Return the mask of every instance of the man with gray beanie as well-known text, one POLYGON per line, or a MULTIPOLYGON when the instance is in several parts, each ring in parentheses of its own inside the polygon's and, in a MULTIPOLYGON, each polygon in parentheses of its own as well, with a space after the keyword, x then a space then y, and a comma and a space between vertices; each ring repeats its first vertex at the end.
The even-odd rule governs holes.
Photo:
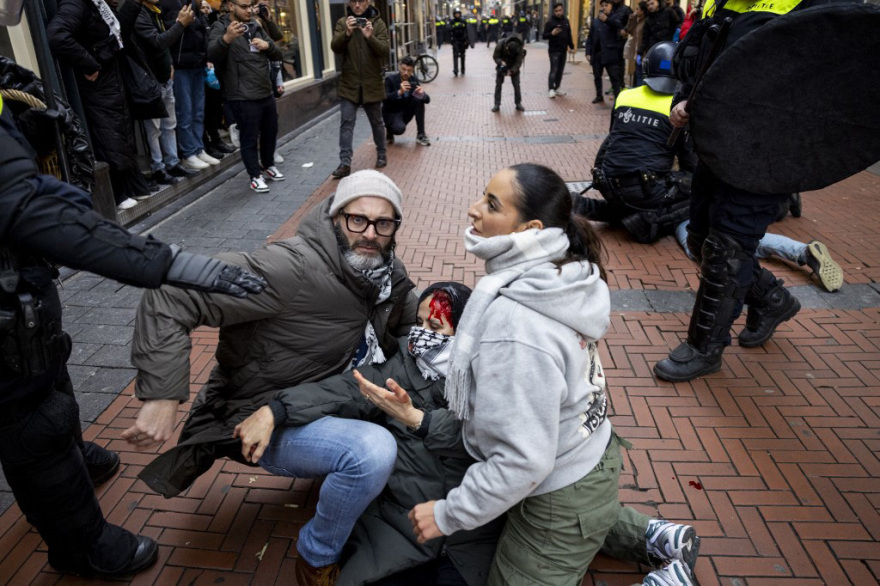
MULTIPOLYGON (((219 458, 227 456, 245 464, 239 439, 232 438, 235 426, 272 398, 277 390, 335 375, 357 366, 383 362, 398 349, 397 337, 407 334, 415 322, 418 300, 402 262, 394 257, 395 235, 403 216, 401 191, 388 177, 375 170, 361 170, 340 181, 336 194, 311 211, 302 221, 295 237, 271 243, 252 253, 227 253, 218 257, 261 276, 269 283, 262 294, 244 299, 166 287, 145 293, 137 312, 131 359, 138 372, 135 395, 143 401, 135 426, 127 431, 124 439, 143 448, 170 440, 179 404, 189 399, 191 332, 199 326, 220 327, 216 366, 196 398, 181 433, 178 445, 159 456, 138 475, 145 483, 168 499, 185 490, 219 458)), ((362 433, 340 436, 330 421, 322 420, 301 428, 280 430, 272 441, 285 443, 280 452, 295 450, 296 456, 281 463, 261 460, 263 468, 305 478, 328 475, 321 491, 342 490, 358 495, 357 503, 343 511, 321 511, 301 530, 297 546, 301 557, 314 568, 333 565, 333 544, 349 535, 339 528, 352 525, 384 485, 374 479, 391 470, 395 459, 394 441, 385 429, 367 424, 362 433), (328 456, 329 445, 341 444, 359 459, 361 469, 357 475, 340 474, 344 458, 328 456)))

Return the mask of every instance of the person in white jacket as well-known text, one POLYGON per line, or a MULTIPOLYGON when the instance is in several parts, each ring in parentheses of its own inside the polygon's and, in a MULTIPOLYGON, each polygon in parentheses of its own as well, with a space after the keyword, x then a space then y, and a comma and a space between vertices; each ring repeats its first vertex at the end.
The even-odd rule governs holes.
POLYGON ((467 212, 472 223, 465 233, 466 250, 485 261, 487 274, 479 281, 459 322, 445 389, 450 408, 462 419, 464 446, 477 461, 468 470, 460 486, 450 491, 445 499, 418 504, 409 515, 420 542, 480 526, 507 512, 507 520, 489 576, 488 585, 578 585, 599 549, 613 556, 655 566, 668 565, 647 575, 644 584, 690 584, 700 541, 692 527, 656 520, 619 504, 620 445, 629 446, 614 433, 608 417, 604 376, 597 347, 610 322, 610 301, 601 261, 601 244, 586 219, 572 214, 571 198, 563 179, 548 167, 527 163, 506 168, 493 177, 480 200, 467 212))

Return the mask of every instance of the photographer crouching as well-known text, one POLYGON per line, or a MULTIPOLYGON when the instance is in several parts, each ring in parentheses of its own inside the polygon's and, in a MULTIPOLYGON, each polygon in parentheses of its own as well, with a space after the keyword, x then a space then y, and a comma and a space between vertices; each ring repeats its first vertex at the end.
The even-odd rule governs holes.
POLYGON ((262 174, 274 181, 284 180, 284 175, 275 167, 274 157, 278 125, 278 118, 274 94, 276 80, 270 78, 269 61, 279 61, 283 58, 280 50, 253 18, 253 10, 248 0, 227 0, 228 14, 220 17, 210 30, 208 46, 208 59, 212 61, 224 87, 226 100, 235 117, 240 135, 241 154, 250 179, 250 188, 257 193, 270 191, 262 174))
POLYGON ((417 126, 417 136, 416 141, 423 146, 431 146, 425 131, 425 105, 430 102, 430 98, 421 85, 418 79, 414 74, 414 61, 412 57, 406 56, 400 60, 398 73, 390 74, 384 79, 386 96, 382 106, 382 113, 386 131, 386 140, 388 144, 393 144, 395 135, 401 135, 405 132, 407 124, 415 117, 417 126))

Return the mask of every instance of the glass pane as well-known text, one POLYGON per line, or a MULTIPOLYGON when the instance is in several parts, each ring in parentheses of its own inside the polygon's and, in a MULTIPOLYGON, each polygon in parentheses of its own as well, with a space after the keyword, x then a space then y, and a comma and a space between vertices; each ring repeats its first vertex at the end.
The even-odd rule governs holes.
POLYGON ((260 0, 261 4, 266 4, 270 11, 272 19, 276 22, 283 33, 284 37, 278 44, 283 56, 282 79, 286 81, 302 77, 306 68, 301 56, 305 54, 303 47, 303 19, 299 13, 298 3, 294 0, 260 0))

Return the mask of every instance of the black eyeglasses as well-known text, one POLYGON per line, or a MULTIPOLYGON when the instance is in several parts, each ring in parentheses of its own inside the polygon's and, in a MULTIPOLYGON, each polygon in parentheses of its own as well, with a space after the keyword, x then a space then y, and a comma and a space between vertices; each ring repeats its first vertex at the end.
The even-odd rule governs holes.
POLYGON ((371 220, 365 216, 356 214, 342 213, 345 219, 348 230, 354 233, 363 233, 372 225, 378 235, 385 237, 394 236, 402 220, 394 219, 381 218, 377 220, 371 220))

